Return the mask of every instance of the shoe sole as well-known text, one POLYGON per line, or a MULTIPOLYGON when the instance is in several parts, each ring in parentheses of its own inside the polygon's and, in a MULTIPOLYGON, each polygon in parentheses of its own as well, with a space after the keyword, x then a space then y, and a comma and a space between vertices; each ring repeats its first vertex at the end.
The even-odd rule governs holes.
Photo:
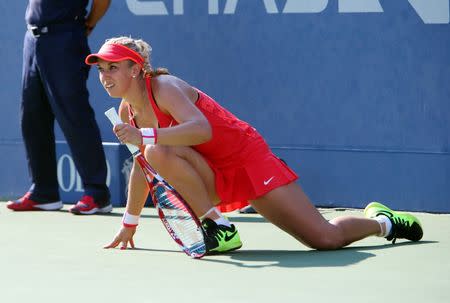
POLYGON ((31 206, 34 208, 30 209, 15 209, 14 206, 15 203, 7 204, 7 208, 14 211, 57 211, 62 209, 63 208, 63 204, 60 200, 56 202, 40 204, 38 204, 31 206))
POLYGON ((35 205, 34 207, 40 209, 38 210, 53 211, 59 210, 63 208, 63 203, 60 201, 57 202, 49 203, 35 205))
POLYGON ((214 255, 223 254, 227 253, 232 252, 241 248, 242 247, 242 243, 240 246, 224 251, 209 251, 205 254, 208 255, 214 255))
POLYGON ((108 213, 112 211, 112 205, 109 205, 102 208, 94 208, 88 211, 76 210, 70 210, 71 213, 78 215, 90 215, 98 213, 108 213))

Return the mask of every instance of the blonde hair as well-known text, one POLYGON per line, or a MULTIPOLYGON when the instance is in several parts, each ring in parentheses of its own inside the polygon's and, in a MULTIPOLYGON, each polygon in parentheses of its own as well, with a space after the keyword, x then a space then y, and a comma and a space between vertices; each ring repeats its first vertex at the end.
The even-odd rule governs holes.
MULTIPOLYGON (((130 37, 122 36, 118 37, 114 37, 106 40, 104 44, 119 44, 127 47, 135 51, 141 55, 144 60, 143 66, 142 71, 143 69, 143 77, 147 76, 154 77, 164 74, 166 75, 170 74, 167 68, 158 68, 157 67, 155 71, 152 67, 150 58, 151 58, 152 47, 148 43, 141 39, 134 39, 130 37)), ((134 62, 131 63, 134 64, 134 62)))

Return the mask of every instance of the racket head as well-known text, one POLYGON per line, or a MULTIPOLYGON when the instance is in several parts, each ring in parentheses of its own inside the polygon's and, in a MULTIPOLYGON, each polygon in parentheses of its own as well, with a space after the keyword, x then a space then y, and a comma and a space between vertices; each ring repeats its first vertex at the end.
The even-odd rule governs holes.
POLYGON ((149 187, 153 202, 158 212, 160 218, 168 232, 173 239, 181 248, 185 253, 193 258, 202 258, 207 252, 204 236, 204 232, 200 221, 186 202, 179 193, 160 176, 155 171, 140 153, 135 158, 145 175, 149 187))
POLYGON ((202 258, 207 252, 204 236, 204 232, 200 222, 196 216, 187 204, 175 190, 162 181, 154 181, 154 184, 151 190, 152 198, 155 203, 159 216, 168 232, 174 240, 182 249, 186 254, 194 258, 202 258))

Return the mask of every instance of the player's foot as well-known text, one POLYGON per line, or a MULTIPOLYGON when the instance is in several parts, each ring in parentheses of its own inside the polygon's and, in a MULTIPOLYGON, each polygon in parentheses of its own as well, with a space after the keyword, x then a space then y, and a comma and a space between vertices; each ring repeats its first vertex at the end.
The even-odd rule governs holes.
POLYGON ((79 201, 69 209, 70 212, 77 215, 89 215, 99 213, 108 213, 112 211, 112 206, 108 201, 108 204, 104 206, 99 206, 92 196, 86 195, 84 195, 80 201, 79 201))
POLYGON ((380 203, 376 202, 372 202, 367 205, 364 211, 365 216, 369 218, 374 218, 378 216, 383 215, 389 218, 392 223, 392 230, 386 238, 389 241, 395 242, 397 238, 404 238, 413 241, 418 241, 422 238, 423 234, 423 230, 421 226, 420 221, 414 216, 410 214, 406 213, 402 213, 396 212, 390 209, 384 205, 380 203))
POLYGON ((231 227, 216 224, 213 220, 207 218, 203 220, 202 225, 204 229, 206 234, 206 238, 205 240, 208 253, 222 253, 231 251, 241 248, 242 244, 240 237, 237 230, 233 224, 231 224, 231 227))
POLYGON ((39 203, 35 201, 30 199, 31 195, 31 192, 27 192, 24 196, 16 200, 8 201, 6 205, 8 209, 15 211, 49 211, 60 210, 63 206, 63 202, 59 201, 44 203, 39 203))

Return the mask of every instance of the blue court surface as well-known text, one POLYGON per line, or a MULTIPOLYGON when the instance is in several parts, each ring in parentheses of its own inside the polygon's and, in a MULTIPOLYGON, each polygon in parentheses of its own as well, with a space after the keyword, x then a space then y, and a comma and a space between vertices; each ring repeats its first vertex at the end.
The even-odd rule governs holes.
MULTIPOLYGON (((424 237, 421 242, 415 243, 400 240, 394 245, 381 238, 372 237, 337 251, 315 251, 307 248, 256 214, 229 213, 230 220, 237 225, 244 245, 239 251, 225 255, 207 256, 200 260, 191 259, 181 252, 168 235, 153 209, 145 209, 135 239, 137 250, 102 249, 103 245, 111 241, 120 226, 124 208, 116 208, 111 215, 87 216, 75 216, 67 212, 68 205, 60 212, 35 212, 17 213, 9 211, 2 202, 0 206, 0 302, 16 303, 31 302, 85 302, 335 302, 450 302, 450 215, 416 213, 424 228, 424 237)), ((359 216, 363 215, 361 210, 320 209, 326 218, 349 214, 359 216)))

